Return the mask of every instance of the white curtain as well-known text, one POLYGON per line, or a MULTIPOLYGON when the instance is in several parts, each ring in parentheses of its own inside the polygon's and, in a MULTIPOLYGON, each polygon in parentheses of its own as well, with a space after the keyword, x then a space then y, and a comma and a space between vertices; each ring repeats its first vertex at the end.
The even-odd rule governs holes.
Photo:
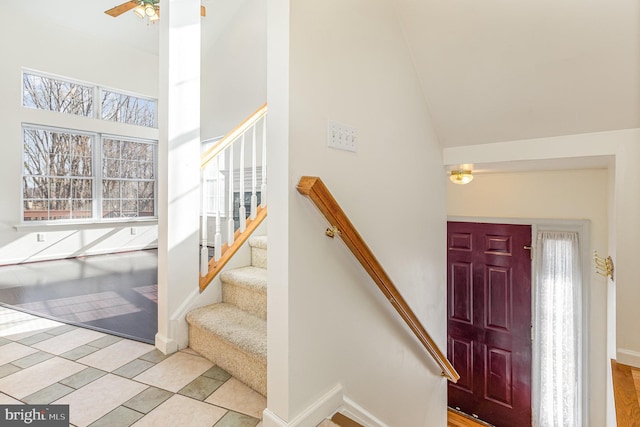
POLYGON ((534 360, 533 379, 533 393, 534 403, 533 414, 535 427, 578 427, 582 425, 581 390, 581 350, 582 346, 581 327, 582 323, 581 304, 581 291, 582 285, 578 234, 573 232, 541 231, 537 236, 535 305, 533 354, 534 360))

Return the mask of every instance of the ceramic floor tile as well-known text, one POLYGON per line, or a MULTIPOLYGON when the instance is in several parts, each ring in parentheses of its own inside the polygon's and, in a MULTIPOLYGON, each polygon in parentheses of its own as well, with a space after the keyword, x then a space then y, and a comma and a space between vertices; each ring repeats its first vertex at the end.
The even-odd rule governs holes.
POLYGON ((0 337, 0 346, 2 346, 11 342, 12 342, 12 341, 5 338, 0 337))
POLYGON ((168 358, 134 378, 135 380, 174 392, 178 391, 205 372, 213 366, 211 362, 201 357, 179 352, 172 355, 168 358))
POLYGON ((173 395, 173 393, 154 387, 150 387, 123 404, 124 406, 145 414, 149 412, 168 399, 173 395))
POLYGON ((13 310, 9 310, 4 312, 0 313, 0 336, 15 341, 46 331, 64 324, 49 319, 41 318, 17 311, 13 310))
POLYGON ((12 364, 18 367, 23 369, 34 365, 50 358, 54 357, 52 354, 40 351, 29 355, 20 359, 13 361, 12 364))
POLYGON ((120 406, 115 409, 96 421, 89 426, 92 427, 125 427, 129 426, 141 418, 143 414, 125 407, 120 406))
POLYGON ((59 381, 62 384, 73 388, 78 389, 103 376, 108 373, 91 367, 89 367, 77 373, 59 381))
POLYGON ((55 404, 66 404, 70 405, 70 422, 79 427, 85 427, 107 414, 131 398, 147 388, 146 386, 111 374, 107 374, 83 387, 60 399, 52 403, 55 404))
POLYGON ((99 350, 99 348, 88 345, 82 345, 59 355, 70 360, 76 360, 86 356, 99 350))
POLYGON ((72 330, 61 334, 55 337, 32 345, 31 346, 40 350, 59 355, 69 351, 75 348, 86 344, 106 335, 100 332, 81 328, 75 328, 72 330))
POLYGON ((262 413, 266 407, 266 398, 248 387, 235 378, 231 378, 213 393, 205 402, 233 410, 258 419, 262 419, 262 413))
POLYGON ((138 375, 153 366, 155 364, 144 360, 136 359, 128 363, 113 371, 114 374, 128 378, 132 378, 138 375))
POLYGON ((104 348, 117 342, 121 340, 122 340, 122 338, 111 335, 107 335, 103 337, 94 341, 88 343, 89 346, 100 348, 104 348))
POLYGON ((260 420, 246 415, 231 411, 229 411, 214 427, 256 427, 260 420))
POLYGON ((70 376, 84 369, 86 367, 79 364, 59 357, 55 357, 28 368, 15 373, 4 378, 0 379, 0 390, 5 393, 15 398, 19 399, 32 394, 39 390, 70 376))
POLYGON ((0 378, 4 378, 5 377, 21 370, 22 369, 12 364, 6 364, 4 365, 0 365, 0 378))
POLYGON ((203 376, 214 379, 224 382, 231 378, 231 375, 227 372, 218 366, 214 366, 207 371, 208 372, 203 373, 203 376))
POLYGON ((47 339, 53 338, 55 335, 50 334, 45 332, 41 332, 43 333, 38 333, 22 339, 18 341, 22 344, 27 345, 32 345, 39 342, 43 341, 47 339))
POLYGON ((61 335, 74 330, 79 328, 78 327, 71 325, 65 324, 63 324, 59 326, 47 331, 47 333, 54 335, 61 335))
POLYGON ((158 363, 164 360, 170 356, 171 355, 166 355, 156 349, 153 349, 153 350, 146 354, 140 357, 140 359, 154 363, 158 363))
POLYGON ((57 383, 55 383, 30 395, 23 398, 22 401, 28 404, 37 404, 46 405, 74 391, 74 389, 70 387, 57 383))
POLYGON ((9 405, 7 404, 16 405, 23 404, 23 403, 3 393, 0 393, 0 405, 9 405))
POLYGON ((214 379, 200 376, 179 391, 179 394, 198 400, 204 400, 220 387, 224 382, 214 379))
POLYGON ((224 409, 188 398, 180 395, 175 395, 169 399, 145 416, 132 426, 137 427, 178 426, 201 427, 211 427, 223 417, 228 412, 224 409))
POLYGON ((186 353, 194 355, 199 355, 199 353, 198 353, 189 347, 188 347, 181 350, 179 351, 186 353))
POLYGON ((22 358, 29 355, 37 352, 37 350, 19 343, 13 342, 2 346, 0 353, 0 366, 22 358))
POLYGON ((78 362, 110 372, 147 353, 154 348, 151 345, 130 340, 122 340, 78 360, 78 362))

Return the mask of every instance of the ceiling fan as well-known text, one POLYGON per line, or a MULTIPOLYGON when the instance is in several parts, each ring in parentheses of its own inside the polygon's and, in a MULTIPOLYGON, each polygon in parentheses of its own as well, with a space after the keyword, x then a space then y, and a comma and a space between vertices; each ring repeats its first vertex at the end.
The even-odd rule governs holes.
MULTIPOLYGON (((105 11, 105 13, 113 17, 117 17, 126 12, 132 10, 141 18, 147 17, 151 22, 158 20, 160 15, 160 0, 131 0, 105 11)), ((206 16, 206 10, 205 6, 201 6, 200 13, 201 16, 206 16)))

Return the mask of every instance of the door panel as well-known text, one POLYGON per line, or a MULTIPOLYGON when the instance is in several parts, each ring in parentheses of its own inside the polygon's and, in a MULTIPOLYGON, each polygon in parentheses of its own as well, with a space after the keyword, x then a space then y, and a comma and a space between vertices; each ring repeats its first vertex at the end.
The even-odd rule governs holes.
POLYGON ((457 384, 448 384, 449 406, 456 407, 469 414, 476 414, 480 419, 500 427, 531 426, 531 269, 530 252, 523 247, 531 245, 531 226, 450 222, 448 229, 448 356, 461 377, 457 384))

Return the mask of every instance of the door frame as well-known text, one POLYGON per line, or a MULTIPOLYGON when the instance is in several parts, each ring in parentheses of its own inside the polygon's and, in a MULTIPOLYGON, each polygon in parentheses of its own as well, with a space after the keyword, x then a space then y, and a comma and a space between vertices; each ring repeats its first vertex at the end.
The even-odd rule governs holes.
MULTIPOLYGON (((463 222, 520 225, 531 225, 532 256, 531 281, 532 321, 535 322, 535 306, 535 299, 536 283, 535 270, 533 262, 535 255, 536 239, 538 231, 570 231, 578 233, 581 248, 582 278, 582 358, 581 362, 582 388, 581 392, 582 408, 582 423, 586 426, 590 425, 589 415, 590 377, 590 359, 589 355, 590 345, 590 330, 589 326, 591 295, 591 259, 590 220, 527 218, 515 218, 460 216, 447 216, 447 222, 463 222)), ((538 398, 532 391, 532 405, 538 398)), ((532 378, 536 375, 532 371, 532 378)))

